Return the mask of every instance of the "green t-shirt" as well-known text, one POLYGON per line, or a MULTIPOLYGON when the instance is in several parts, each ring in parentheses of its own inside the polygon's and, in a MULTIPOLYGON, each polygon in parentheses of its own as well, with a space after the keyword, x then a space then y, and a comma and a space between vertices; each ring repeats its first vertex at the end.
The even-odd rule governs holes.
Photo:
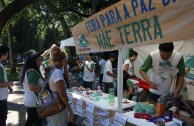
MULTIPOLYGON (((140 69, 146 72, 151 68, 152 68, 152 59, 151 55, 148 55, 147 59, 146 59, 140 69)), ((180 76, 184 76, 186 74, 185 71, 185 65, 183 57, 182 56, 177 66, 178 71, 179 69, 178 75, 180 76)))
POLYGON ((27 75, 28 80, 28 84, 31 85, 38 85, 38 81, 40 77, 40 76, 37 72, 36 70, 28 70, 28 77, 27 75))

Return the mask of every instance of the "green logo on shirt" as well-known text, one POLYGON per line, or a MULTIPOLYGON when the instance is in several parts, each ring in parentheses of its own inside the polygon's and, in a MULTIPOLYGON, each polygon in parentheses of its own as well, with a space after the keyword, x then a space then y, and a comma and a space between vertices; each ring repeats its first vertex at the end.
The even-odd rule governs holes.
POLYGON ((167 61, 163 61, 159 63, 159 66, 166 69, 170 69, 172 66, 171 62, 167 61))

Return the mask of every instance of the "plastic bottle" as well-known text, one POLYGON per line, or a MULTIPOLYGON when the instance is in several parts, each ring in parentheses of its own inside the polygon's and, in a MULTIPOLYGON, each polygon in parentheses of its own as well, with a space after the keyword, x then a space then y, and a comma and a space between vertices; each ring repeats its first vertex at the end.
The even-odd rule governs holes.
POLYGON ((100 100, 100 94, 97 90, 94 94, 94 100, 97 102, 101 101, 100 100))
POLYGON ((113 106, 114 104, 115 106, 115 95, 114 88, 109 88, 109 105, 113 106))

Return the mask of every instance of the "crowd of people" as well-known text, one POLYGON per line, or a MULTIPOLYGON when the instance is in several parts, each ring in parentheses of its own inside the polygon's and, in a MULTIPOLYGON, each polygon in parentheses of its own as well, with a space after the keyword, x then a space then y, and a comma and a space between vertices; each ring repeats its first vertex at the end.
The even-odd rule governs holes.
MULTIPOLYGON (((25 93, 24 98, 24 104, 27 110, 27 115, 26 126, 31 126, 33 125, 38 126, 42 125, 43 120, 38 116, 36 109, 36 105, 37 97, 42 85, 44 84, 45 75, 48 73, 46 68, 44 72, 40 71, 40 67, 44 65, 44 68, 53 67, 54 71, 51 76, 49 80, 49 87, 52 92, 57 92, 60 98, 65 105, 66 109, 54 115, 50 116, 46 118, 47 124, 49 126, 58 126, 67 125, 68 122, 74 122, 74 117, 73 112, 68 102, 68 98, 66 92, 67 88, 71 87, 70 79, 68 71, 67 57, 65 53, 59 49, 56 45, 52 45, 51 48, 42 54, 36 52, 32 50, 28 51, 26 55, 26 60, 23 69, 23 73, 21 79, 25 93), (44 57, 48 57, 47 59, 44 57)), ((177 96, 184 84, 185 68, 183 57, 179 52, 174 51, 174 46, 172 42, 159 45, 159 50, 151 52, 144 62, 140 68, 139 72, 143 79, 149 84, 150 88, 148 100, 157 102, 157 100, 161 95, 165 93, 169 93, 172 82, 173 77, 177 75, 176 87, 173 93, 174 96, 177 96), (150 68, 152 72, 151 78, 148 77, 147 73, 150 68)), ((96 76, 100 77, 99 78, 99 84, 104 93, 108 93, 109 88, 114 88, 113 80, 118 77, 113 71, 112 63, 116 60, 116 54, 110 52, 107 59, 104 59, 105 55, 102 55, 98 63, 100 67, 98 74, 95 74, 95 64, 96 64, 93 60, 93 54, 89 53, 90 54, 86 54, 86 59, 81 64, 78 60, 76 61, 78 70, 83 72, 83 87, 86 88, 94 89, 93 86, 96 76)), ((12 87, 14 82, 8 82, 6 72, 2 62, 7 59, 9 50, 7 46, 2 45, 0 48, 0 102, 0 121, 1 126, 6 126, 7 110, 7 104, 8 90, 13 93, 12 87)), ((133 80, 137 80, 137 77, 134 72, 134 63, 138 57, 138 53, 132 49, 129 52, 129 57, 124 61, 123 66, 123 96, 127 99, 132 99, 134 92, 134 87, 133 80)))

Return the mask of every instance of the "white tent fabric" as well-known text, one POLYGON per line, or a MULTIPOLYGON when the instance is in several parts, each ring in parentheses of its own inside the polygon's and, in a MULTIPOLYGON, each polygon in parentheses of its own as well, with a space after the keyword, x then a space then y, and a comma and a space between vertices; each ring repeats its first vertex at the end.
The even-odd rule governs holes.
POLYGON ((62 40, 60 43, 60 49, 64 49, 64 47, 69 46, 75 46, 73 37, 70 38, 65 40, 62 40))

